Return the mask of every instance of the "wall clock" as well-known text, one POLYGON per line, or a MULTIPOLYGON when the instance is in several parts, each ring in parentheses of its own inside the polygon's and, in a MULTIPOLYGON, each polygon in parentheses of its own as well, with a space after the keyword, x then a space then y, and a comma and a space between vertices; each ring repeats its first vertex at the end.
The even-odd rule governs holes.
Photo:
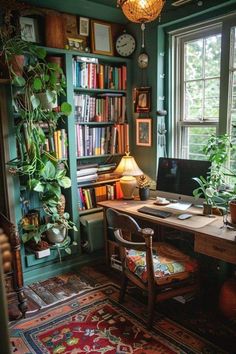
POLYGON ((124 57, 127 57, 131 55, 134 51, 136 47, 136 43, 135 39, 132 35, 127 33, 123 33, 117 38, 116 43, 116 50, 118 54, 124 57))
POLYGON ((138 66, 142 69, 146 68, 148 65, 149 58, 147 53, 143 52, 139 54, 138 59, 138 66))

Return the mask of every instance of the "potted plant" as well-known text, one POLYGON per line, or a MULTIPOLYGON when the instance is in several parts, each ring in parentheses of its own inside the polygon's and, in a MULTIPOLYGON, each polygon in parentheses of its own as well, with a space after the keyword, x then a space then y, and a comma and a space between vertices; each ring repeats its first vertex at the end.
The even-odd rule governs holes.
MULTIPOLYGON (((236 206, 236 202, 234 203, 233 201, 236 195, 236 191, 234 179, 236 176, 235 172, 230 169, 225 165, 229 155, 234 151, 234 145, 231 140, 228 134, 224 134, 218 136, 212 135, 203 149, 203 151, 208 159, 212 164, 209 175, 207 181, 203 179, 193 178, 199 183, 199 187, 194 192, 196 197, 199 196, 200 189, 205 197, 205 199, 209 201, 209 197, 212 205, 216 205, 224 208, 227 213, 229 205, 232 205, 232 209, 236 206), (227 178, 230 178, 234 185, 230 187, 227 178), (208 189, 210 186, 210 190, 208 189)), ((235 223, 236 221, 236 215, 235 217, 235 223)))
POLYGON ((149 198, 150 192, 150 181, 147 176, 143 175, 139 176, 138 175, 137 181, 137 185, 139 189, 139 194, 140 200, 147 200, 149 198))
MULTIPOLYGON (((52 137, 57 127, 57 123, 58 119, 71 113, 71 107, 66 101, 60 105, 60 109, 56 109, 51 106, 45 107, 41 98, 36 95, 39 93, 44 95, 50 103, 55 103, 57 99, 60 95, 65 95, 65 87, 66 83, 64 74, 62 68, 54 63, 49 63, 45 60, 46 54, 45 50, 37 47, 32 43, 26 42, 16 36, 13 42, 15 46, 19 45, 22 51, 27 57, 27 63, 21 75, 12 70, 10 62, 8 64, 12 86, 13 101, 18 114, 18 122, 16 127, 18 146, 18 156, 9 162, 10 172, 17 174, 24 178, 24 183, 27 189, 37 194, 42 204, 44 215, 50 215, 50 222, 46 225, 42 225, 36 229, 33 225, 23 237, 24 243, 33 237, 35 241, 39 241, 40 237, 50 228, 53 228, 57 224, 63 225, 66 229, 71 228, 77 230, 73 222, 69 220, 69 214, 65 212, 63 216, 58 216, 57 207, 60 202, 62 193, 61 188, 70 188, 71 184, 70 178, 67 175, 67 169, 65 161, 62 163, 56 156, 54 151, 46 149, 46 136, 44 128, 40 125, 47 125, 48 129, 47 134, 52 137)), ((3 43, 2 48, 4 48, 6 57, 10 56, 15 50, 8 45, 11 41, 3 43)))

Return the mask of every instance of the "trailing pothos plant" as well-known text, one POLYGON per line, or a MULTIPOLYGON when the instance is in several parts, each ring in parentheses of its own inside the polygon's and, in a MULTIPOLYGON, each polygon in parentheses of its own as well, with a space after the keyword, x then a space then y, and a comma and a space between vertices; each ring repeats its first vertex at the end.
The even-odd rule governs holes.
POLYGON ((34 231, 36 243, 40 240, 39 235, 56 222, 62 223, 68 228, 73 228, 77 230, 74 224, 67 218, 59 217, 56 209, 62 193, 61 188, 70 188, 71 184, 71 180, 67 175, 67 168, 66 163, 58 160, 55 151, 48 151, 46 141, 45 129, 43 127, 47 126, 47 135, 52 137, 57 126, 58 119, 63 119, 71 113, 71 105, 65 101, 58 106, 56 101, 60 99, 61 95, 65 95, 66 81, 64 73, 62 69, 58 64, 46 62, 46 52, 44 48, 38 48, 35 44, 23 41, 18 35, 4 42, 4 37, 1 35, 1 48, 5 53, 11 81, 13 104, 17 114, 16 134, 18 149, 18 156, 14 159, 8 162, 10 172, 24 177, 25 184, 29 190, 38 194, 45 213, 51 216, 51 224, 38 228, 38 232, 34 231), (12 63, 9 59, 15 54, 17 47, 17 54, 21 54, 25 56, 25 63, 21 74, 15 72, 12 67, 12 63), (45 98, 51 106, 44 107, 45 98), (44 97, 42 101, 42 94, 44 97))

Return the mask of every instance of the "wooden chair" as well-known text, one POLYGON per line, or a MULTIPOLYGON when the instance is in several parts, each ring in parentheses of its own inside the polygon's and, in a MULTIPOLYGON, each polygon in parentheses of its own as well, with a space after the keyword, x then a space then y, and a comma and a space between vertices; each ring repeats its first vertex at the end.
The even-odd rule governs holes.
POLYGON ((116 240, 119 245, 120 255, 122 263, 122 270, 123 276, 119 300, 121 303, 124 299, 128 281, 129 280, 142 289, 148 291, 148 319, 147 324, 149 328, 152 326, 155 302, 160 301, 190 292, 194 292, 198 289, 197 278, 197 262, 174 247, 166 243, 162 242, 152 243, 152 238, 154 231, 150 228, 141 229, 136 221, 131 217, 109 208, 106 212, 108 227, 113 229, 116 240), (141 239, 144 242, 136 242, 141 239))

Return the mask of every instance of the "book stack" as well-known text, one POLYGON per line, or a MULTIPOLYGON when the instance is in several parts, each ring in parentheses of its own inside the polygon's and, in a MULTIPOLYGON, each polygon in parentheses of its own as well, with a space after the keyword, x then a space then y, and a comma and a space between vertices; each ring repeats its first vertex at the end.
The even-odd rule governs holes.
POLYGON ((96 164, 91 164, 89 165, 80 165, 77 170, 77 182, 78 184, 81 183, 93 182, 97 180, 98 176, 98 165, 96 164))

